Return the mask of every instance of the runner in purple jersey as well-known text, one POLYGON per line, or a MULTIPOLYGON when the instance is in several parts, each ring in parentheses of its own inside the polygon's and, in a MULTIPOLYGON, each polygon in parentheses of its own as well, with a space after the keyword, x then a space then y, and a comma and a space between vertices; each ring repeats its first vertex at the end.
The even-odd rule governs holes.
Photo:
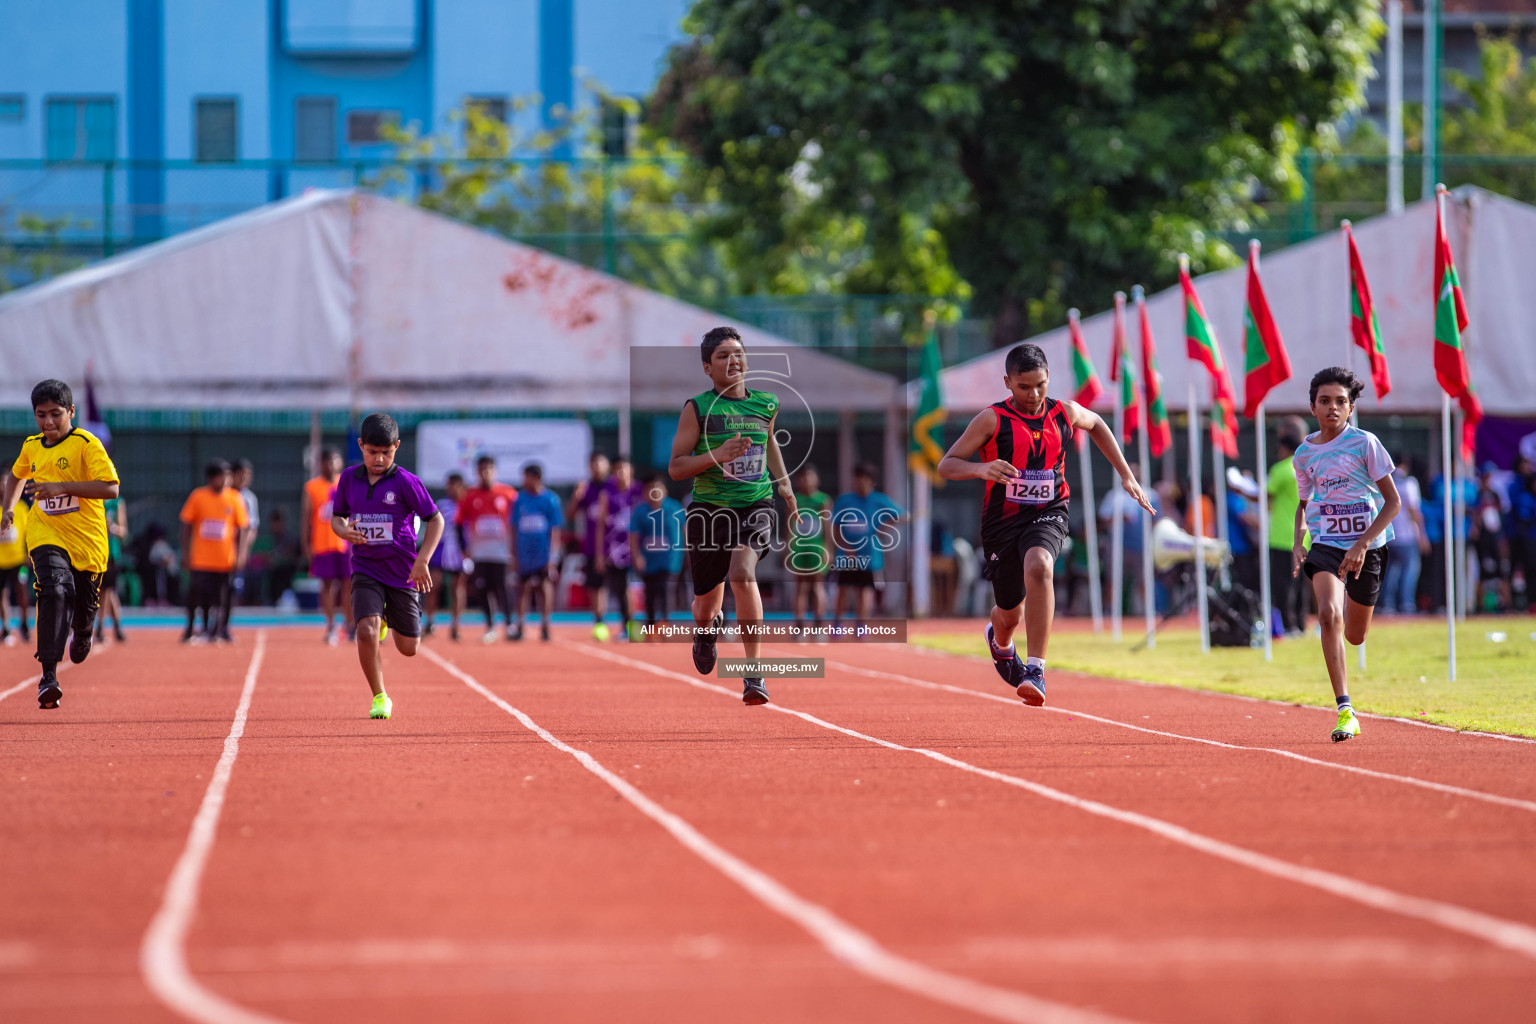
POLYGON ((390 415, 375 413, 363 420, 359 440, 364 464, 348 468, 338 479, 332 507, 335 534, 353 544, 353 607, 360 663, 374 696, 370 718, 389 719, 393 704, 384 689, 380 640, 393 627, 396 649, 404 656, 414 656, 420 641, 420 608, 417 594, 432 589, 429 561, 443 533, 444 519, 421 480, 393 463, 400 444, 398 425, 390 415), (427 526, 419 549, 417 542, 417 517, 427 526))
MULTIPOLYGON (((633 621, 628 589, 628 575, 632 562, 629 538, 629 524, 633 508, 642 501, 642 487, 633 477, 633 469, 628 459, 622 456, 612 461, 612 473, 603 490, 596 517, 600 531, 599 542, 595 548, 600 552, 599 567, 603 572, 603 588, 616 597, 621 620, 621 639, 633 641, 639 638, 633 621)), ((597 622, 601 626, 603 609, 597 609, 597 622)))

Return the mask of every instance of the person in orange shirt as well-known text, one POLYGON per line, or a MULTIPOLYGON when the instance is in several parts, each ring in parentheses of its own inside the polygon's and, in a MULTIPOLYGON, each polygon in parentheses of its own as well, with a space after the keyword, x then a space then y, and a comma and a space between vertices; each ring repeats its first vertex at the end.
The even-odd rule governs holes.
MULTIPOLYGON (((351 555, 348 543, 336 535, 331 522, 334 491, 344 464, 340 452, 333 448, 326 448, 321 451, 320 474, 306 483, 302 499, 302 521, 306 524, 301 533, 302 554, 309 563, 310 575, 320 582, 320 600, 326 623, 325 642, 333 647, 337 645, 335 617, 339 612, 343 623, 350 623, 351 573, 351 555)), ((349 641, 352 636, 352 627, 348 625, 349 641)))
MULTIPOLYGON (((1207 539, 1214 539, 1218 537, 1215 503, 1213 497, 1213 485, 1211 479, 1207 477, 1202 483, 1202 492, 1200 498, 1200 504, 1202 516, 1202 532, 1207 539)), ((1186 510, 1185 530, 1193 536, 1195 532, 1194 506, 1189 505, 1186 510)))
POLYGON ((203 612, 203 638, 209 642, 219 639, 224 631, 221 620, 225 588, 229 587, 232 573, 243 568, 244 534, 250 524, 243 497, 229 485, 230 465, 222 460, 215 460, 206 467, 207 486, 192 491, 180 514, 182 550, 191 573, 190 591, 187 601, 187 621, 182 643, 195 643, 194 623, 197 609, 203 612))

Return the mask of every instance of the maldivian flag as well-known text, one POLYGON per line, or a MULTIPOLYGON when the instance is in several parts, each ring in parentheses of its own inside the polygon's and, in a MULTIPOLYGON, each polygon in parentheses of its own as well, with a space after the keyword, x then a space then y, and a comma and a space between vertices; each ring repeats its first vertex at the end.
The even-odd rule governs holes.
POLYGON ((1121 441, 1126 444, 1139 426, 1140 417, 1134 367, 1131 359, 1124 318, 1124 293, 1116 292, 1113 325, 1113 341, 1110 370, 1111 381, 1119 384, 1124 428, 1121 441))
POLYGON ((940 375, 942 364, 936 331, 930 327, 921 356, 921 390, 909 440, 909 467, 916 472, 937 480, 936 467, 945 452, 938 438, 946 418, 940 391, 940 375))
POLYGON ((1269 391, 1292 376, 1291 366, 1279 331, 1272 316, 1260 279, 1258 262, 1259 242, 1253 241, 1249 253, 1244 345, 1245 377, 1244 416, 1252 420, 1269 391))
POLYGON ((1154 457, 1161 457, 1171 443, 1171 429, 1162 395, 1162 380, 1157 368, 1154 337, 1151 330, 1142 287, 1138 285, 1132 290, 1139 312, 1141 362, 1143 390, 1147 415, 1147 425, 1150 454, 1154 457))
POLYGON ((1078 310, 1074 308, 1068 311, 1068 325, 1072 348, 1072 361, 1077 388, 1072 400, 1083 407, 1090 407, 1103 394, 1103 388, 1091 362, 1081 330, 1078 310))
POLYGON ((1392 388, 1379 323, 1361 258, 1349 222, 1345 220, 1343 227, 1348 245, 1351 288, 1351 331, 1355 344, 1366 352, 1369 360, 1372 380, 1379 400, 1386 397, 1392 388))
POLYGON ((1434 364, 1437 380, 1444 391, 1461 405, 1464 417, 1462 447, 1464 458, 1472 458, 1476 428, 1482 417, 1482 407, 1472 388, 1467 360, 1461 341, 1461 333, 1468 325, 1469 319, 1443 220, 1443 186, 1438 186, 1435 252, 1435 289, 1434 364))
POLYGON ((1188 357, 1206 366, 1212 378, 1212 412, 1211 427, 1213 443, 1217 444, 1228 457, 1237 457, 1235 403, 1233 391, 1215 332, 1205 312, 1188 272, 1187 257, 1180 257, 1180 279, 1185 301, 1185 332, 1188 357))

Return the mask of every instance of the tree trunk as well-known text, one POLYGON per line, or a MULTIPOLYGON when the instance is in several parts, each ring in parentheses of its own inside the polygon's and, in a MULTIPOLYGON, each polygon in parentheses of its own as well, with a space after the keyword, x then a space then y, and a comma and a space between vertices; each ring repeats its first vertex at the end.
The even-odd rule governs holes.
POLYGON ((992 325, 992 343, 995 348, 1005 348, 1013 346, 1028 336, 1029 328, 1027 313, 1017 293, 1010 290, 1001 297, 992 325))

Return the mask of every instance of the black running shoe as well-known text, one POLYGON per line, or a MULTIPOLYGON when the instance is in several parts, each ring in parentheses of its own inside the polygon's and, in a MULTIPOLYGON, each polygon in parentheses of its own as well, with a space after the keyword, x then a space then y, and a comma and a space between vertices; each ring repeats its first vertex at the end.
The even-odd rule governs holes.
POLYGON ((708 675, 714 670, 717 659, 717 641, 719 632, 724 624, 724 616, 721 612, 713 619, 707 632, 696 627, 692 648, 693 663, 700 675, 708 675))
POLYGON ((1043 668, 1026 664, 1023 671, 1023 680, 1015 689, 1025 705, 1036 707, 1043 706, 1045 702, 1045 685, 1043 668))
POLYGON ((986 642, 996 670, 1004 682, 1011 688, 1019 688, 1025 681, 1024 664, 1017 654, 1016 646, 1011 644, 1008 649, 999 649, 995 644, 993 638, 993 627, 989 622, 985 631, 986 642))
POLYGON ((747 705, 759 705, 768 703, 770 698, 763 679, 756 677, 746 677, 744 681, 743 703, 747 705))
POLYGON ((69 656, 72 663, 77 664, 83 663, 87 658, 91 650, 93 639, 90 631, 74 633, 69 649, 69 656))
POLYGON ((60 704, 62 692, 55 676, 47 675, 40 680, 38 690, 39 709, 57 709, 60 704))
POLYGON ((550 628, 546 625, 541 627, 540 634, 541 641, 548 642, 551 638, 550 628))

